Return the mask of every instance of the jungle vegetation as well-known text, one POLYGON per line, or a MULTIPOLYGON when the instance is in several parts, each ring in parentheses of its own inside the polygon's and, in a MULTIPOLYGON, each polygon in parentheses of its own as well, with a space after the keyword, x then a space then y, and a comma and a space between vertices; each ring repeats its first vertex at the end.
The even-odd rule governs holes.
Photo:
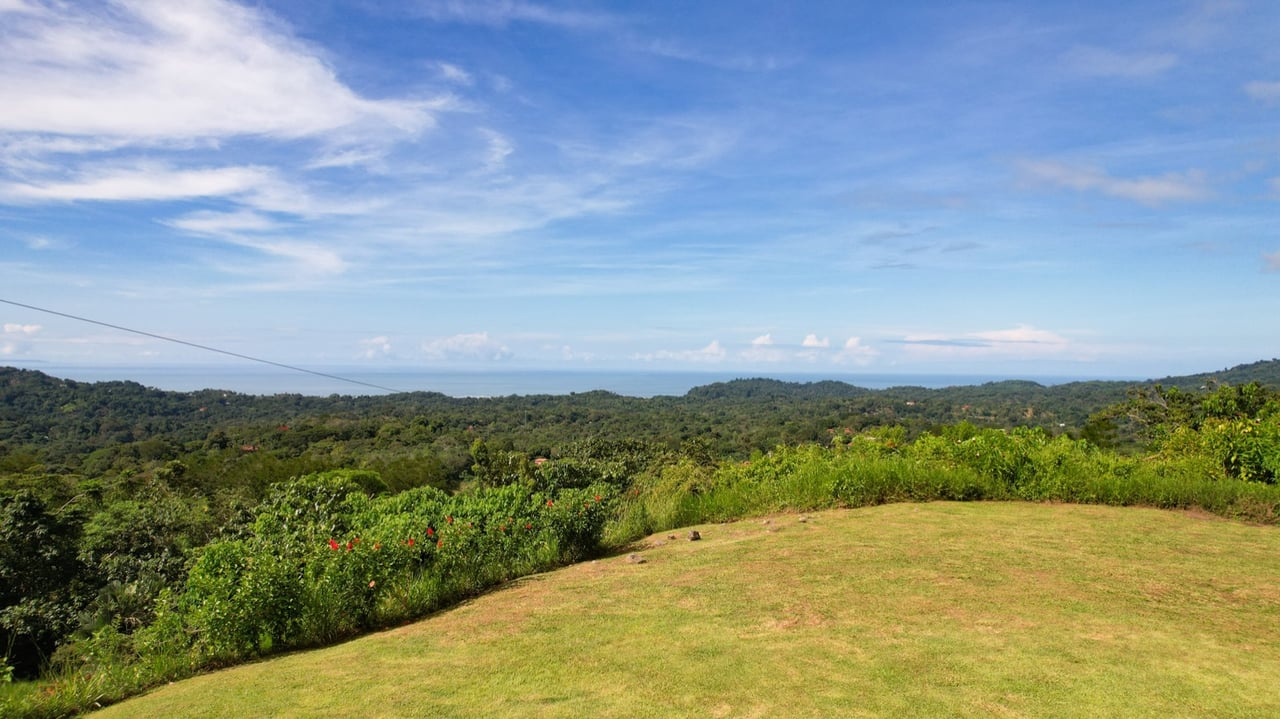
POLYGON ((838 382, 793 383, 751 378, 695 388, 682 397, 631 398, 603 392, 471 400, 424 392, 368 397, 251 396, 222 391, 164 392, 128 382, 80 383, 22 369, 0 368, 0 673, 6 710, 25 716, 57 716, 113 701, 158 682, 284 650, 315 646, 414 619, 509 579, 619 548, 658 530, 773 511, 845 507, 901 501, 1009 499, 1192 508, 1270 524, 1280 516, 1280 360, 1206 374, 1141 383, 1087 382, 1050 386, 1014 381, 965 387, 870 390, 838 382))

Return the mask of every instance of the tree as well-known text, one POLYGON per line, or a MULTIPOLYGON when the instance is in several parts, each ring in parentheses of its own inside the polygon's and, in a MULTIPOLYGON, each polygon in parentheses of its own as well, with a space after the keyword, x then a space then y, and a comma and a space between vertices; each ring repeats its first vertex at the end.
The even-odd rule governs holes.
POLYGON ((27 490, 13 494, 0 495, 0 647, 17 677, 34 677, 58 645, 78 624, 77 614, 89 591, 83 580, 83 566, 77 557, 77 544, 82 530, 79 512, 51 512, 42 500, 27 490))

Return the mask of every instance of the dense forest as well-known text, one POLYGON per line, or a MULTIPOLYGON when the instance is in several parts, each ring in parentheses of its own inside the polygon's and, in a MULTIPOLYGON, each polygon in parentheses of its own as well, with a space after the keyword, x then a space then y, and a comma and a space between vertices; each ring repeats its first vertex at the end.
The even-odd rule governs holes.
POLYGON ((5 679, 102 674, 103 655, 123 666, 152 666, 116 683, 132 687, 289 647, 311 646, 417 616, 510 577, 576 559, 682 522, 729 518, 757 508, 840 505, 908 499, 1019 498, 1190 506, 1272 523, 1280 504, 1270 498, 1280 467, 1280 364, 1276 359, 1212 373, 1139 383, 1085 382, 1046 386, 1020 380, 936 389, 911 387, 871 390, 839 382, 790 383, 758 378, 702 386, 680 397, 631 398, 606 392, 468 399, 421 392, 378 396, 253 396, 224 391, 164 392, 129 382, 81 383, 27 370, 0 367, 0 671, 5 679))

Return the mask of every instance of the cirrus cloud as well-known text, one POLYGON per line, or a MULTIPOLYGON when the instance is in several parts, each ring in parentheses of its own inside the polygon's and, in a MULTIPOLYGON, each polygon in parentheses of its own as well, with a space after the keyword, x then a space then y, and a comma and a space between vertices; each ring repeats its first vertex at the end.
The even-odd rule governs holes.
POLYGON ((1206 200, 1211 194, 1207 181, 1202 172, 1195 170, 1185 172, 1133 178, 1122 178, 1116 177, 1099 168, 1045 160, 1028 160, 1018 162, 1018 170, 1025 179, 1038 183, 1057 186, 1078 191, 1094 191, 1109 196, 1150 205, 1158 205, 1168 202, 1206 200))
POLYGON ((1026 325, 1020 325, 1009 329, 972 332, 961 334, 943 334, 927 333, 909 334, 897 342, 905 346, 909 354, 919 357, 968 357, 983 356, 1007 358, 1030 358, 1064 354, 1072 350, 1072 345, 1067 339, 1053 332, 1039 329, 1026 325))

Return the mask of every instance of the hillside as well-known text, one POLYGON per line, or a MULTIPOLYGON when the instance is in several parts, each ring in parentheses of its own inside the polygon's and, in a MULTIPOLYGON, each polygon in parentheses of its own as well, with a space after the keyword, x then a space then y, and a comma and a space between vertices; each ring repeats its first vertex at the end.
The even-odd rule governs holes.
POLYGON ((758 716, 967 717, 1232 717, 1280 715, 1280 576, 1280 533, 1268 528, 1157 510, 999 503, 901 504, 700 527, 702 542, 654 536, 635 549, 643 564, 619 555, 522 580, 427 620, 323 650, 298 653, 179 682, 93 715, 100 717, 370 716, 652 717, 758 716))
MULTIPOLYGON (((467 447, 476 436, 529 453, 549 453, 555 447, 591 436, 619 436, 676 446, 695 439, 719 453, 744 455, 782 443, 823 440, 831 429, 902 425, 913 435, 939 425, 968 421, 983 427, 1040 426, 1055 432, 1079 432, 1093 413, 1124 400, 1132 382, 1095 381, 1046 386, 1023 380, 934 389, 911 387, 871 390, 839 382, 791 383, 765 379, 747 379, 695 388, 682 397, 629 398, 605 392, 461 399, 428 392, 359 397, 255 396, 217 390, 166 393, 131 382, 85 383, 51 377, 37 371, 0 367, 0 471, 22 471, 35 464, 62 471, 94 473, 78 463, 95 450, 145 443, 135 453, 173 459, 179 445, 210 441, 295 454, 317 442, 340 442, 359 452, 389 431, 411 438, 415 447, 428 447, 454 475, 462 469, 467 447)), ((1280 388, 1280 361, 1269 360, 1217 372, 1158 380, 1163 385, 1194 389, 1211 382, 1234 384, 1255 381, 1280 388)))

